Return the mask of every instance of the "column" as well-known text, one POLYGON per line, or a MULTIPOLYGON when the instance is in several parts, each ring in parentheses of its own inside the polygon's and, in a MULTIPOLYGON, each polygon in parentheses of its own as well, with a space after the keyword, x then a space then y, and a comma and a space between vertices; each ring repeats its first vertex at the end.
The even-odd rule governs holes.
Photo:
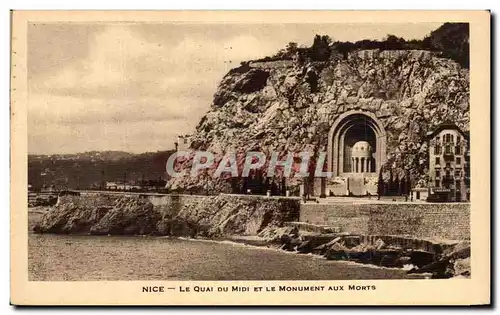
POLYGON ((367 161, 367 173, 370 173, 371 171, 371 158, 368 158, 367 161))
POLYGON ((353 173, 355 172, 355 158, 351 157, 351 159, 350 172, 353 173))

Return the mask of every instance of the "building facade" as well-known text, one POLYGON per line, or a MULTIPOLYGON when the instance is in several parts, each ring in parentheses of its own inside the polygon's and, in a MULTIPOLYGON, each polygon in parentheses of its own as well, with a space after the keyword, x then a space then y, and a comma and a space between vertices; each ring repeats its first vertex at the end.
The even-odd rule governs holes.
POLYGON ((177 139, 177 142, 175 142, 176 151, 178 152, 183 151, 188 151, 191 143, 191 135, 179 135, 177 139))
POLYGON ((440 125, 432 132, 428 134, 429 162, 429 180, 428 185, 430 194, 429 201, 456 201, 454 202, 468 201, 470 194, 470 182, 469 139, 468 134, 464 132, 454 124, 449 123, 440 125))

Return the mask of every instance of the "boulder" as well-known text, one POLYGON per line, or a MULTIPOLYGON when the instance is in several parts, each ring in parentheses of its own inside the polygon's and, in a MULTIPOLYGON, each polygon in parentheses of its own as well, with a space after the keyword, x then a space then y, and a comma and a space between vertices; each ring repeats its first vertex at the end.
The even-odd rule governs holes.
POLYGON ((322 254, 336 243, 340 241, 343 238, 341 237, 337 237, 332 240, 326 243, 320 245, 314 248, 313 251, 317 252, 321 254, 322 254))
POLYGON ((309 240, 301 242, 299 246, 297 246, 297 252, 302 253, 310 253, 313 249, 311 242, 311 240, 309 240))
POLYGON ((465 241, 459 243, 444 253, 444 255, 450 258, 455 260, 460 259, 464 259, 470 257, 471 251, 470 247, 470 243, 469 241, 465 241))
POLYGON ((453 265, 454 272, 453 272, 455 277, 461 276, 463 277, 470 278, 471 274, 471 272, 470 257, 468 257, 463 259, 459 259, 454 262, 454 267, 453 265))
POLYGON ((376 240, 374 244, 375 249, 379 250, 385 248, 386 246, 385 242, 381 239, 380 238, 376 240))
POLYGON ((435 261, 436 259, 435 254, 426 251, 420 250, 413 250, 408 253, 408 255, 411 259, 411 263, 419 268, 429 264, 435 261))
POLYGON ((328 260, 348 260, 348 256, 346 252, 349 249, 347 248, 341 244, 337 243, 335 243, 325 252, 324 257, 328 260))

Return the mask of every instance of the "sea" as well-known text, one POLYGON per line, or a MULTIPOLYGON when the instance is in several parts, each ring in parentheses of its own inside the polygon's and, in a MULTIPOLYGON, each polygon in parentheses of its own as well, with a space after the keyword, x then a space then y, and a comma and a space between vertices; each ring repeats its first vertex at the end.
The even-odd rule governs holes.
POLYGON ((330 261, 320 256, 287 252, 271 248, 265 248, 224 241, 197 240, 168 237, 136 236, 103 236, 35 234, 30 230, 28 240, 28 264, 30 281, 79 281, 160 280, 333 280, 376 279, 406 279, 406 270, 386 268, 341 261, 330 261))

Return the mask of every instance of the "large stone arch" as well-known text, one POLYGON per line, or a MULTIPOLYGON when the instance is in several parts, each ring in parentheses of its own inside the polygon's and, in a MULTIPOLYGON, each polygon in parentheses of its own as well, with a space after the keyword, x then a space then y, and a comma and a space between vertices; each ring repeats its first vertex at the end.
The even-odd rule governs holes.
POLYGON ((360 128, 360 126, 366 128, 367 133, 373 133, 374 140, 373 141, 376 148, 374 155, 375 164, 372 173, 378 173, 381 166, 385 163, 386 157, 386 143, 387 139, 385 130, 381 121, 371 112, 359 110, 353 110, 341 114, 335 121, 330 129, 328 137, 328 142, 327 161, 328 171, 331 172, 333 177, 341 176, 348 172, 344 166, 345 138, 353 128, 360 128))

